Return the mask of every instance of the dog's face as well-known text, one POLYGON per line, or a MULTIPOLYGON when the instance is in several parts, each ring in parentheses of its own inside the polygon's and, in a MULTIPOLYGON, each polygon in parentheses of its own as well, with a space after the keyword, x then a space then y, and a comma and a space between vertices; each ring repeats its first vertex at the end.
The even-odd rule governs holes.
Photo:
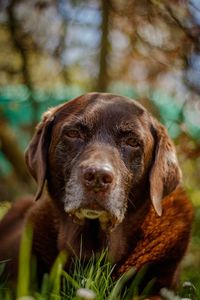
POLYGON ((27 163, 30 171, 38 183, 38 189, 37 198, 39 198, 46 179, 50 196, 69 214, 73 215, 84 224, 85 218, 99 218, 101 225, 103 229, 113 228, 123 220, 129 203, 137 209, 136 200, 141 197, 141 206, 144 196, 151 199, 157 213, 161 215, 161 199, 176 187, 180 179, 180 172, 177 162, 174 148, 163 126, 153 119, 145 109, 134 101, 127 98, 108 94, 91 93, 78 98, 49 111, 44 115, 43 120, 39 125, 36 133, 26 152, 27 163))

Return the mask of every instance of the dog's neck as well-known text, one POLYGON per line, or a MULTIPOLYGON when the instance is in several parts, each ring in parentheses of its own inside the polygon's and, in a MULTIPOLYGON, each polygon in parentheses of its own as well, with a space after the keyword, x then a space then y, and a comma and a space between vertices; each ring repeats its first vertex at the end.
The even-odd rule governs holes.
POLYGON ((110 232, 102 229, 99 220, 93 220, 85 219, 85 223, 81 225, 74 222, 73 218, 64 214, 60 220, 59 230, 58 235, 58 250, 60 251, 64 249, 73 256, 75 255, 79 257, 81 253, 81 257, 87 260, 90 259, 93 254, 100 254, 103 250, 107 249, 109 259, 115 264, 123 261, 125 254, 135 247, 138 240, 138 235, 142 235, 140 228, 140 224, 144 218, 148 211, 150 207, 150 201, 146 200, 142 206, 135 211, 134 218, 132 213, 128 212, 122 223, 118 225, 114 231, 110 232), (124 235, 124 231, 131 233, 128 235, 124 235))
POLYGON ((65 216, 60 222, 58 237, 58 249, 61 250, 65 249, 70 254, 79 257, 81 253, 83 258, 87 260, 93 254, 100 253, 103 249, 107 248, 108 242, 108 234, 102 230, 100 224, 98 220, 92 220, 86 219, 82 225, 78 224, 79 223, 74 222, 73 218, 69 216, 65 216))

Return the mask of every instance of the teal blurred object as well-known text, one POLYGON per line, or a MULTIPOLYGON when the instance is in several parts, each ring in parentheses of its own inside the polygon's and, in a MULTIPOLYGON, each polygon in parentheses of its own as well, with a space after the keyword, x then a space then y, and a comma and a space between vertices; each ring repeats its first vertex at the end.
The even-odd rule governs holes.
POLYGON ((171 137, 175 139, 176 138, 180 135, 181 131, 180 125, 181 126, 184 122, 184 125, 187 131, 188 135, 195 139, 199 140, 200 136, 200 127, 196 124, 191 122, 191 118, 188 118, 188 113, 187 115, 185 106, 183 109, 183 103, 178 101, 173 97, 159 90, 156 90, 151 93, 149 98, 159 110, 161 117, 161 122, 165 125, 168 130, 171 137))
MULTIPOLYGON (((4 115, 9 121, 12 126, 18 126, 26 124, 30 124, 33 119, 33 110, 30 99, 30 93, 28 88, 24 85, 18 85, 16 86, 8 86, 0 89, 0 108, 3 112, 4 115)), ((78 95, 83 94, 85 91, 78 87, 74 86, 68 87, 64 86, 57 89, 52 90, 54 91, 48 90, 35 90, 32 96, 35 100, 38 106, 37 116, 37 120, 39 121, 42 113, 50 107, 55 106, 59 104, 75 97, 78 95)))
POLYGON ((12 167, 8 160, 6 158, 0 150, 0 177, 3 177, 9 174, 10 172, 11 174, 12 168, 12 167))
POLYGON ((161 122, 165 125, 168 130, 171 137, 173 138, 177 138, 181 132, 179 125, 183 121, 182 118, 183 117, 182 110, 182 104, 178 103, 172 96, 166 94, 161 91, 153 91, 151 94, 150 98, 153 103, 158 109, 160 113, 161 118, 161 122))

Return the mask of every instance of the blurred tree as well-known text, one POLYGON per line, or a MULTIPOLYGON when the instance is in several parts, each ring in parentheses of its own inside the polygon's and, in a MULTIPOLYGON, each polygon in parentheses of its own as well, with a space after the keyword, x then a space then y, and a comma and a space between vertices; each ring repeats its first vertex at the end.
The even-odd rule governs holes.
POLYGON ((16 16, 15 15, 15 5, 20 2, 17 0, 13 0, 8 4, 7 11, 7 21, 9 32, 11 36, 11 40, 13 43, 13 45, 16 50, 19 54, 21 61, 21 71, 23 79, 22 79, 24 84, 26 85, 29 90, 30 93, 29 100, 31 103, 33 110, 33 119, 32 117, 33 128, 34 128, 37 122, 37 117, 38 105, 36 100, 34 99, 33 94, 34 89, 30 72, 29 67, 29 56, 28 51, 30 47, 28 44, 28 40, 20 29, 20 24, 17 20, 16 16))

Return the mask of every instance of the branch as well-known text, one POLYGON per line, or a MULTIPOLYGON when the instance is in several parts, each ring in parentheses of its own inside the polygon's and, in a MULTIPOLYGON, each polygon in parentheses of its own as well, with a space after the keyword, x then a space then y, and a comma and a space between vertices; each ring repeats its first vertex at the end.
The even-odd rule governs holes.
POLYGON ((189 29, 184 26, 174 13, 172 9, 169 5, 165 4, 165 8, 169 15, 175 22, 178 26, 191 42, 195 45, 196 49, 200 50, 199 43, 198 44, 198 39, 191 33, 189 29))
POLYGON ((9 126, 7 122, 1 116, 0 127, 0 132, 1 150, 9 161, 13 167, 18 177, 22 182, 29 183, 31 182, 30 175, 29 175, 25 164, 24 157, 24 156, 20 148, 19 148, 17 139, 12 130, 9 126))

